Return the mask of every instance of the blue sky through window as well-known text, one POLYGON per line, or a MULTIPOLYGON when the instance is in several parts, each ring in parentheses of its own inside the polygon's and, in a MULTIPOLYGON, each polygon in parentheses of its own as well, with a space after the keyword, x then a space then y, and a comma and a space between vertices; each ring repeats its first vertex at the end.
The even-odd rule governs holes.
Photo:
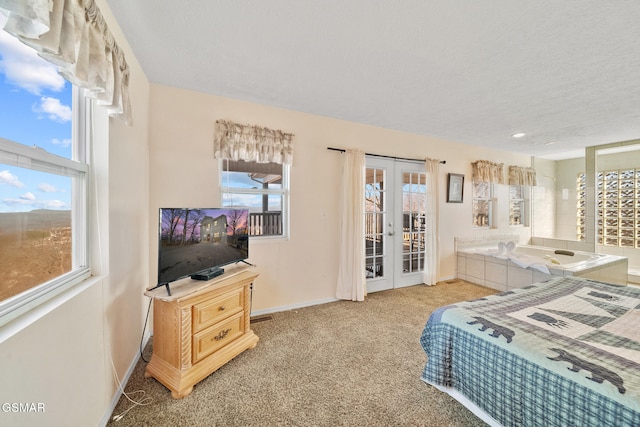
MULTIPOLYGON (((36 147, 65 158, 71 158, 72 118, 72 85, 58 74, 56 67, 39 57, 35 51, 4 31, 0 30, 0 137, 31 147, 36 147)), ((0 163, 0 212, 22 212, 37 209, 59 209, 68 210, 71 206, 71 182, 70 178, 7 165, 0 163)), ((0 28, 4 26, 6 18, 0 13, 0 28)))

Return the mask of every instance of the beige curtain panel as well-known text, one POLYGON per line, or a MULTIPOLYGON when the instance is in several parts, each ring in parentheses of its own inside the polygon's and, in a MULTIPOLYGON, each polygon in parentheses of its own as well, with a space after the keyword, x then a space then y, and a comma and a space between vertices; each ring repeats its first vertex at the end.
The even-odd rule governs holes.
POLYGON ((99 104, 108 107, 111 116, 124 120, 127 124, 131 124, 131 112, 128 92, 129 78, 129 68, 123 53, 114 40, 94 0, 0 0, 0 12, 7 16, 4 30, 35 49, 41 57, 57 66, 60 74, 74 85, 87 89, 87 95, 97 99, 99 104))
POLYGON ((257 126, 238 124, 230 121, 218 120, 216 124, 214 140, 214 157, 223 159, 252 161, 260 163, 277 163, 291 165, 293 158, 293 134, 257 126))
POLYGON ((534 168, 530 167, 509 166, 509 185, 518 185, 535 186, 537 185, 536 172, 534 168))
POLYGON ((342 181, 340 197, 341 221, 340 228, 340 251, 336 292, 336 298, 345 300, 363 301, 367 294, 365 268, 364 211, 365 171, 366 167, 365 154, 362 150, 347 149, 342 156, 342 181))
POLYGON ((500 184, 504 184, 504 165, 485 160, 479 160, 472 163, 472 180, 475 182, 487 182, 500 184))
POLYGON ((426 182, 425 230, 425 263, 423 275, 423 283, 427 285, 434 285, 438 282, 439 254, 439 219, 438 215, 439 209, 439 169, 440 161, 428 158, 425 160, 426 182))

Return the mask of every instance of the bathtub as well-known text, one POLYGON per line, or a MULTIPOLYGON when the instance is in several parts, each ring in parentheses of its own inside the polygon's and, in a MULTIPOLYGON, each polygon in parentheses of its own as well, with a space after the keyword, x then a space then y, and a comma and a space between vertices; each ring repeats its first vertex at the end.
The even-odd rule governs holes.
POLYGON ((514 251, 507 253, 498 249, 496 244, 488 245, 464 246, 457 248, 457 277, 463 280, 503 291, 525 286, 559 276, 578 276, 620 285, 626 285, 628 262, 626 257, 577 251, 569 251, 539 246, 517 245, 514 251), (525 259, 532 263, 524 268, 521 259, 525 259))

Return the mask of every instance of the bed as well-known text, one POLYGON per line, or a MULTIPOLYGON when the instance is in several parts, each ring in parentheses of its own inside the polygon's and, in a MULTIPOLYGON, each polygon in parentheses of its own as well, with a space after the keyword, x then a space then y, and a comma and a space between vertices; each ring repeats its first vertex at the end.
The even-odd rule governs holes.
POLYGON ((489 424, 507 426, 640 426, 640 287, 620 286, 574 277, 559 277, 523 288, 512 290, 480 299, 438 308, 430 316, 419 340, 428 358, 422 376, 423 381, 451 394, 489 424))

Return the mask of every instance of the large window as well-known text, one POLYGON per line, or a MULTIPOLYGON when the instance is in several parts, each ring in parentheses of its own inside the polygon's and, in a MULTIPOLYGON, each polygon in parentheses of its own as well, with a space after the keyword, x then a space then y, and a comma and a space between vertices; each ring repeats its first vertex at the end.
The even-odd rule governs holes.
POLYGON ((250 212, 249 232, 251 236, 259 236, 284 237, 288 236, 289 179, 288 178, 289 166, 275 163, 263 163, 227 160, 221 160, 221 186, 222 206, 227 207, 241 207, 248 208, 250 212))
POLYGON ((84 97, 58 74, 55 67, 38 57, 35 52, 0 29, 0 142, 0 324, 7 320, 7 315, 19 308, 38 304, 53 291, 77 282, 89 276, 86 238, 87 234, 87 184, 89 167, 85 157, 85 142, 83 132, 85 121, 84 97))
MULTIPOLYGON (((596 180, 597 192, 596 200, 597 206, 597 234, 598 244, 609 246, 640 248, 640 169, 623 169, 598 172, 596 180)), ((577 178, 577 239, 583 241, 585 236, 586 181, 585 173, 580 173, 577 178)))

